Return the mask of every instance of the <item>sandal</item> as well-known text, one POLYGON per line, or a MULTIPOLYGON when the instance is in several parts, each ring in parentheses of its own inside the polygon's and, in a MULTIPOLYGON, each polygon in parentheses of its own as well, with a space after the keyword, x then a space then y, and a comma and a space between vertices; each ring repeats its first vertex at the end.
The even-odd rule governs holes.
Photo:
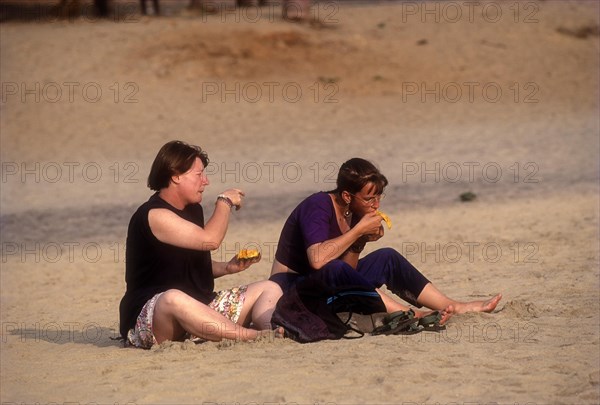
POLYGON ((443 315, 439 311, 435 311, 421 318, 416 318, 413 310, 412 309, 408 311, 398 311, 387 315, 384 319, 384 324, 373 329, 371 333, 373 335, 392 335, 411 335, 425 331, 438 332, 446 329, 445 325, 439 325, 443 315))
POLYGON ((419 319, 418 325, 421 330, 426 331, 431 331, 438 332, 446 329, 446 325, 440 325, 440 320, 441 322, 442 316, 439 311, 435 311, 419 319))
POLYGON ((380 335, 403 334, 411 332, 418 325, 419 319, 414 317, 414 311, 411 310, 407 311, 397 311, 386 316, 384 325, 374 328, 371 334, 374 335, 380 335))

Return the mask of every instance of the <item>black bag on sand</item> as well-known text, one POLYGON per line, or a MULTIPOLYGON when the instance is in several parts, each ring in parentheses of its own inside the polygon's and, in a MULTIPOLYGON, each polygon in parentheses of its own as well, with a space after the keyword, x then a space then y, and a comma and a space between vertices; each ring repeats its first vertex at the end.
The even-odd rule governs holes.
POLYGON ((373 330, 361 330, 355 327, 354 314, 368 315, 385 313, 386 308, 379 294, 372 288, 361 286, 330 287, 317 280, 306 278, 297 283, 285 294, 279 299, 272 317, 272 327, 280 326, 284 328, 286 336, 301 343, 315 342, 320 340, 363 337, 364 333, 373 330), (359 335, 345 336, 349 331, 356 331, 359 335))

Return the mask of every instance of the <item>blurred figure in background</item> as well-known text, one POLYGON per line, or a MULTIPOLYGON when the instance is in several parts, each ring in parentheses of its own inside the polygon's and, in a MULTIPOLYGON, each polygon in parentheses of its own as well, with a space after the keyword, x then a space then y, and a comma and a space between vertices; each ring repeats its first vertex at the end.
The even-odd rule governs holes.
MULTIPOLYGON (((160 7, 159 0, 152 0, 153 9, 154 13, 156 16, 160 15, 160 7)), ((147 7, 146 2, 149 0, 140 0, 141 10, 142 15, 147 15, 147 7)))

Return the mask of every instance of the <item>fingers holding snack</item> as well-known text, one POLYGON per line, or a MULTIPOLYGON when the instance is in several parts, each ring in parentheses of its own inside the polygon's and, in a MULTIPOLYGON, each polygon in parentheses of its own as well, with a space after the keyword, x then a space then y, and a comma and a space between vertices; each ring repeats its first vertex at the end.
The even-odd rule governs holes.
POLYGON ((374 234, 378 234, 380 232, 381 222, 382 218, 374 211, 367 213, 361 218, 359 222, 356 226, 362 235, 374 234))
POLYGON ((245 270, 253 264, 258 263, 261 259, 261 255, 259 251, 255 249, 243 249, 239 252, 233 257, 227 265, 227 269, 228 273, 232 274, 240 272, 245 270))

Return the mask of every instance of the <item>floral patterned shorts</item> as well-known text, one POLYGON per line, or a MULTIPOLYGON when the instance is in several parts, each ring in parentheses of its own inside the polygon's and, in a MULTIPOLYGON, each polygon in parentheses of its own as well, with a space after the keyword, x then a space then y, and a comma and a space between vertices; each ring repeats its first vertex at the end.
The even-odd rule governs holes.
MULTIPOLYGON (((136 321, 135 328, 128 330, 127 343, 138 348, 150 349, 153 345, 157 343, 152 330, 152 326, 154 310, 157 300, 164 293, 158 293, 145 303, 136 321)), ((221 314, 235 323, 237 323, 242 310, 248 285, 243 285, 231 289, 219 291, 214 299, 209 303, 209 307, 221 314)))

